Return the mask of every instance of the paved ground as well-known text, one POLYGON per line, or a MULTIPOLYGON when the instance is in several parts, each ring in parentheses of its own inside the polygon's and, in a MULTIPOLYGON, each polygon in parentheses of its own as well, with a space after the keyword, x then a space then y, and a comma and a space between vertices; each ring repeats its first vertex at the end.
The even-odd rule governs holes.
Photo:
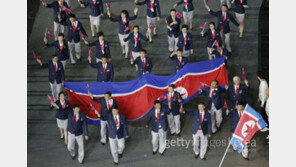
MULTIPOLYGON (((32 16, 28 22, 28 28, 32 27, 31 34, 28 34, 28 58, 27 62, 28 74, 28 100, 27 104, 28 110, 28 124, 27 128, 28 136, 28 166, 41 166, 45 167, 60 166, 64 167, 71 166, 80 166, 76 160, 72 161, 63 142, 59 138, 59 133, 56 124, 55 117, 55 112, 48 109, 48 102, 45 95, 50 93, 50 90, 47 78, 48 72, 40 68, 38 64, 33 60, 31 52, 33 48, 43 61, 48 61, 54 50, 53 48, 45 48, 43 42, 43 35, 46 27, 53 31, 52 14, 52 10, 36 5, 37 1, 30 1, 28 4, 28 9, 37 10, 36 17, 32 16)), ((228 139, 231 135, 229 130, 230 122, 224 115, 223 127, 222 131, 212 136, 209 142, 210 148, 206 156, 207 161, 197 160, 193 158, 192 146, 180 146, 170 147, 165 153, 164 157, 158 155, 152 156, 151 136, 150 129, 143 128, 146 117, 139 121, 129 123, 130 138, 126 143, 126 148, 124 153, 124 157, 120 160, 120 166, 125 166, 129 167, 138 166, 144 167, 149 166, 218 166, 228 143, 228 139)), ((243 39, 238 38, 238 29, 232 25, 231 43, 233 50, 233 56, 229 62, 228 76, 231 78, 235 75, 241 75, 241 68, 244 67, 252 89, 248 95, 248 100, 251 105, 255 106, 257 95, 258 82, 255 74, 258 67, 258 16, 261 3, 257 1, 249 1, 250 8, 247 10, 245 34, 243 39)), ((171 75, 171 62, 168 58, 167 41, 166 29, 164 23, 164 16, 168 16, 169 11, 176 0, 161 0, 160 4, 163 15, 161 22, 157 23, 158 29, 158 35, 152 44, 144 43, 143 47, 148 50, 148 56, 151 57, 154 65, 152 73, 158 75, 171 75)), ((136 72, 122 56, 117 34, 117 24, 109 21, 105 16, 102 21, 102 28, 111 46, 112 62, 115 68, 115 81, 128 81, 136 78, 136 72)), ((265 141, 266 133, 259 133, 255 135, 250 152, 250 161, 245 161, 242 157, 230 150, 226 158, 223 166, 242 166, 263 167, 268 166, 269 154, 269 148, 265 141)), ((109 148, 109 145, 101 146, 99 142, 99 126, 89 126, 90 140, 85 143, 85 166, 113 166, 113 162, 109 148)), ((216 19, 208 14, 201 0, 195 0, 194 3, 196 9, 194 15, 194 30, 192 31, 194 42, 194 54, 190 58, 190 62, 207 60, 206 47, 206 39, 201 37, 198 26, 206 21, 216 21, 216 19)), ((83 62, 75 66, 67 65, 66 70, 66 81, 86 81, 88 82, 96 80, 96 70, 91 68, 87 63, 87 47, 82 44, 82 56, 83 62)), ((72 0, 72 11, 83 24, 88 34, 91 35, 88 15, 89 9, 77 8, 77 1, 72 0)), ((122 9, 126 9, 132 14, 134 6, 133 0, 109 0, 112 4, 111 11, 113 15, 119 15, 122 9)), ((191 118, 185 117, 181 117, 182 125, 182 138, 187 141, 192 139, 191 130, 191 118)), ((138 18, 130 23, 141 25, 141 32, 145 34, 146 26, 146 7, 139 7, 139 11, 138 18)), ((197 97, 185 105, 185 110, 189 111, 196 107, 197 101, 205 99, 197 97)), ((212 9, 219 10, 219 0, 214 0, 209 4, 212 9)), ((177 140, 177 137, 169 137, 170 141, 177 140)), ((181 6, 177 8, 181 11, 181 6)), ((90 38, 91 41, 95 40, 90 38)))

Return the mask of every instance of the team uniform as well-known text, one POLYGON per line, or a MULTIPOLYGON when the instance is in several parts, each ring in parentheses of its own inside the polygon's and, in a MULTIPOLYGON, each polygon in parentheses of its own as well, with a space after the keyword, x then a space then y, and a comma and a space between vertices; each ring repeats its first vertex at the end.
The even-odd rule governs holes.
MULTIPOLYGON (((239 112, 237 109, 233 109, 235 110, 230 111, 228 115, 228 116, 231 120, 231 125, 230 130, 233 134, 234 133, 238 123, 240 119, 243 114, 243 111, 239 112)), ((242 154, 244 158, 248 158, 248 149, 247 144, 243 150, 242 149, 242 154)), ((236 150, 238 149, 233 145, 233 149, 236 150)))
POLYGON ((84 148, 83 135, 86 136, 88 136, 88 128, 85 114, 81 112, 79 112, 79 114, 76 113, 72 110, 70 110, 68 116, 68 145, 67 147, 69 151, 71 156, 74 157, 76 153, 75 152, 75 141, 77 142, 78 148, 78 159, 79 163, 82 163, 84 158, 84 148))
POLYGON ((183 18, 185 23, 189 23, 187 22, 191 23, 193 18, 193 13, 194 7, 192 1, 194 0, 180 0, 177 4, 178 6, 184 3, 183 14, 183 18))
POLYGON ((193 118, 192 126, 193 142, 193 150, 196 156, 198 156, 199 155, 202 160, 205 156, 207 150, 208 142, 208 136, 206 135, 210 135, 212 133, 211 128, 211 118, 210 114, 206 111, 201 112, 197 109, 191 112, 186 112, 186 115, 192 116, 193 118), (200 144, 200 148, 199 149, 199 144, 200 144))
POLYGON ((142 49, 141 40, 143 40, 147 42, 148 40, 148 38, 140 33, 137 34, 131 33, 127 36, 128 37, 124 39, 124 43, 125 42, 129 40, 131 41, 131 50, 133 58, 134 59, 135 59, 140 56, 140 50, 142 49))
POLYGON ((70 108, 70 104, 68 100, 65 100, 64 103, 59 100, 58 100, 54 103, 60 108, 58 109, 57 109, 55 117, 56 117, 57 122, 57 126, 60 128, 67 129, 68 125, 68 116, 70 108))
POLYGON ((49 73, 48 77, 50 86, 52 93, 54 99, 56 100, 58 99, 58 95, 61 91, 62 85, 62 83, 65 79, 64 71, 62 63, 58 61, 59 62, 54 62, 51 60, 47 63, 42 64, 43 69, 44 68, 48 68, 49 73))
POLYGON ((160 111, 155 108, 152 109, 149 114, 147 120, 146 125, 148 126, 151 121, 152 123, 152 127, 151 131, 152 137, 152 142, 153 152, 155 152, 158 150, 161 154, 165 151, 166 145, 167 127, 168 126, 167 115, 168 115, 170 111, 167 109, 169 108, 161 107, 160 111))
POLYGON ((175 91, 172 93, 168 92, 166 92, 158 99, 162 101, 165 100, 164 102, 171 103, 170 115, 169 113, 168 116, 168 122, 170 129, 171 134, 180 134, 181 128, 180 115, 180 111, 181 103, 177 100, 181 99, 183 102, 183 100, 179 92, 175 91))
POLYGON ((194 49, 193 48, 193 42, 191 33, 188 32, 185 34, 181 32, 179 34, 177 45, 178 49, 183 49, 183 55, 184 57, 188 57, 190 54, 190 50, 194 49))
POLYGON ((70 54, 71 63, 73 64, 77 63, 76 62, 74 58, 74 51, 77 59, 81 59, 81 53, 80 36, 80 32, 87 37, 87 35, 84 28, 83 27, 81 22, 77 21, 77 20, 72 23, 68 20, 67 20, 64 25, 68 27, 68 43, 70 54))
POLYGON ((67 13, 66 12, 61 10, 61 7, 64 6, 67 8, 69 8, 68 4, 65 2, 62 3, 57 1, 52 2, 51 4, 47 4, 46 7, 49 8, 53 8, 53 12, 54 28, 54 36, 56 41, 58 38, 58 34, 60 33, 64 33, 64 25, 62 23, 66 21, 67 17, 67 13), (62 18, 61 23, 58 18, 58 17, 59 13, 61 16, 61 20, 62 18))
POLYGON ((242 23, 244 22, 245 14, 245 8, 247 5, 247 0, 235 0, 234 2, 234 6, 233 10, 235 13, 236 18, 238 22, 242 23))
POLYGON ((217 129, 216 127, 218 127, 219 128, 221 124, 223 119, 222 117, 222 113, 223 101, 221 95, 223 93, 224 89, 222 89, 219 85, 218 87, 214 89, 209 87, 204 89, 202 89, 201 93, 202 95, 207 97, 208 99, 208 103, 207 107, 211 117, 211 128, 213 133, 216 133, 217 129))
POLYGON ((176 16, 175 15, 175 19, 177 22, 178 23, 171 26, 169 25, 173 22, 173 18, 170 16, 169 15, 166 19, 166 21, 167 25, 171 27, 171 29, 167 29, 168 36, 168 40, 169 48, 168 48, 170 52, 176 51, 178 47, 177 48, 178 39, 180 31, 180 29, 181 19, 180 19, 176 16))
POLYGON ((62 43, 61 43, 57 40, 49 44, 47 42, 46 47, 55 47, 55 52, 58 56, 59 61, 62 63, 64 69, 65 71, 66 64, 66 60, 69 59, 69 50, 67 42, 64 39, 62 43))
POLYGON ((106 40, 102 40, 104 41, 102 42, 98 40, 96 40, 96 41, 89 44, 90 47, 95 46, 97 50, 96 51, 96 61, 97 63, 100 62, 102 57, 105 56, 106 56, 107 59, 111 59, 111 55, 110 51, 109 44, 106 40))
POLYGON ((118 154, 122 154, 125 147, 125 138, 123 138, 128 136, 128 128, 125 116, 121 114, 118 113, 117 116, 116 116, 111 113, 110 113, 108 114, 107 115, 108 128, 108 132, 110 147, 111 152, 115 163, 118 163, 118 154))
POLYGON ((89 16, 90 20, 90 24, 92 25, 99 26, 100 24, 101 16, 99 16, 103 13, 104 13, 103 5, 102 0, 87 0, 84 4, 85 7, 89 5, 90 7, 90 14, 89 16))
POLYGON ((107 120, 107 114, 112 112, 111 111, 113 106, 117 106, 117 101, 115 99, 111 99, 107 101, 106 102, 105 98, 101 98, 97 99, 93 98, 93 101, 101 104, 100 120, 101 130, 100 132, 101 136, 101 143, 106 143, 107 139, 106 132, 108 123, 107 120))
POLYGON ((156 20, 157 17, 161 17, 161 12, 159 2, 158 0, 155 0, 151 2, 150 0, 144 0, 146 1, 137 2, 136 5, 145 5, 146 3, 147 8, 147 12, 146 16, 147 20, 147 25, 148 29, 150 24, 151 24, 155 25, 156 28, 156 20))
POLYGON ((216 29, 212 31, 213 30, 209 29, 204 33, 204 37, 207 37, 207 51, 209 56, 213 56, 215 55, 211 54, 211 49, 214 48, 215 48, 214 43, 216 41, 217 41, 219 45, 220 43, 221 45, 222 41, 220 34, 220 31, 216 29))
POLYGON ((230 45, 230 31, 229 22, 231 21, 235 26, 239 26, 239 24, 233 17, 229 12, 223 12, 221 11, 215 12, 211 10, 209 10, 209 13, 214 16, 218 18, 217 19, 218 24, 217 28, 220 32, 220 34, 221 38, 227 49, 230 53, 232 51, 230 45))
POLYGON ((138 77, 142 76, 143 75, 148 72, 149 73, 151 73, 152 69, 153 65, 152 67, 152 62, 150 58, 148 57, 141 58, 140 56, 136 58, 132 65, 133 67, 133 65, 137 65, 138 68, 137 73, 138 77))
POLYGON ((241 102, 245 104, 246 104, 246 94, 250 88, 251 87, 249 87, 244 84, 240 84, 239 86, 234 85, 230 85, 227 91, 226 92, 230 97, 230 101, 229 106, 231 110, 235 109, 235 107, 237 103, 237 102, 241 102))
POLYGON ((188 58, 183 56, 181 57, 176 56, 178 55, 174 55, 171 57, 170 58, 173 62, 173 73, 176 73, 182 69, 188 62, 188 58))
POLYGON ((108 62, 104 64, 101 62, 97 62, 99 63, 94 64, 96 63, 90 63, 90 66, 97 69, 98 71, 97 78, 97 82, 113 82, 114 73, 113 66, 112 64, 108 62))

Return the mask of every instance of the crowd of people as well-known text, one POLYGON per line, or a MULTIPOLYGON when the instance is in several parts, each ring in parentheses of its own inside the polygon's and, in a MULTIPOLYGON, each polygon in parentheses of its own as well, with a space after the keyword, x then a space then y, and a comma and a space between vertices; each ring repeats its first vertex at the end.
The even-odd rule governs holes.
MULTIPOLYGON (((103 31, 100 27, 101 18, 104 14, 104 6, 102 0, 92 0, 80 1, 80 7, 84 8, 89 6, 90 12, 91 36, 99 38, 91 43, 83 25, 70 10, 70 1, 58 0, 49 4, 42 0, 44 7, 53 9, 54 35, 55 42, 48 43, 46 33, 43 41, 47 47, 54 47, 56 52, 50 61, 46 63, 37 58, 37 62, 44 68, 48 68, 49 73, 48 77, 54 101, 50 106, 56 108, 56 118, 60 133, 60 138, 64 140, 72 158, 75 159, 75 141, 78 145, 78 163, 84 163, 84 140, 88 140, 88 131, 85 114, 80 111, 79 103, 71 105, 62 91, 65 74, 66 62, 69 58, 72 65, 81 60, 81 51, 80 40, 82 39, 87 47, 95 47, 95 63, 89 55, 88 62, 90 66, 97 69, 97 82, 114 82, 114 69, 111 60, 110 44, 105 40, 103 31), (67 40, 64 38, 65 26, 68 30, 67 40)), ((250 88, 248 80, 244 79, 242 84, 239 76, 234 76, 232 85, 219 86, 218 80, 213 80, 209 86, 199 90, 199 95, 204 96, 208 99, 208 103, 199 102, 196 110, 183 112, 184 116, 189 116, 193 117, 192 128, 194 157, 204 160, 208 144, 208 138, 213 134, 217 133, 221 128, 223 108, 226 108, 226 114, 231 120, 231 134, 235 130, 247 102, 246 96, 250 88), (225 93, 229 98, 226 103, 221 94, 225 93)), ((145 35, 140 33, 140 25, 130 26, 130 22, 137 19, 138 7, 134 9, 133 17, 127 10, 122 10, 120 15, 115 17, 111 13, 110 8, 107 4, 107 15, 110 21, 118 23, 118 36, 124 58, 130 58, 130 64, 136 68, 138 77, 151 72, 153 65, 151 58, 147 57, 147 52, 142 46, 141 41, 152 42, 153 38, 157 38, 156 23, 162 19, 159 0, 134 0, 136 6, 146 5, 147 11, 147 30, 145 35)), ((224 57, 226 61, 233 54, 230 42, 230 21, 239 28, 239 37, 243 37, 245 11, 247 7, 247 0, 221 0, 221 11, 213 11, 205 2, 205 7, 211 15, 217 17, 217 22, 210 22, 207 31, 204 27, 200 35, 207 38, 207 48, 209 59, 224 57), (234 15, 227 9, 232 9, 234 15)), ((193 0, 180 0, 174 4, 168 17, 164 19, 167 27, 169 57, 172 61, 173 72, 176 73, 188 63, 188 56, 192 55, 194 46, 191 31, 193 27, 193 16, 194 9, 193 0), (175 8, 180 5, 184 5, 182 16, 175 8)), ((154 101, 154 106, 147 117, 146 128, 152 123, 151 131, 152 139, 152 154, 164 155, 167 134, 168 130, 171 135, 181 136, 181 115, 180 110, 183 100, 181 94, 175 90, 175 85, 171 84, 163 95, 154 101)), ((119 158, 122 158, 125 146, 125 139, 129 137, 127 122, 124 115, 120 113, 120 107, 112 96, 112 92, 106 92, 103 98, 95 98, 89 91, 88 96, 96 103, 101 103, 101 111, 94 110, 100 120, 100 141, 103 146, 109 142, 114 164, 118 166, 119 158)), ((260 83, 258 100, 261 113, 265 120, 268 120, 269 103, 268 98, 268 85, 262 72, 258 71, 257 76, 260 83)), ((248 161, 248 147, 243 150, 243 157, 248 161)))

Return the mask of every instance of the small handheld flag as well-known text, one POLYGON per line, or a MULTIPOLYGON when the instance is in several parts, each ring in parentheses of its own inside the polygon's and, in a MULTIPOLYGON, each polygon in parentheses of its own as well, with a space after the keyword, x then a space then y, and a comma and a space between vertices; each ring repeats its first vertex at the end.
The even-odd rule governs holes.
POLYGON ((67 12, 69 14, 71 14, 71 10, 63 5, 61 6, 61 10, 67 12))
POLYGON ((201 29, 205 29, 207 23, 206 22, 198 27, 201 29))
POLYGON ((165 19, 167 25, 170 25, 169 21, 165 19))
POLYGON ((181 103, 180 110, 179 111, 180 113, 184 113, 183 103, 181 103))
POLYGON ((132 27, 130 26, 126 27, 125 28, 126 31, 131 30, 132 27))
POLYGON ((180 19, 183 17, 181 13, 179 12, 178 13, 177 11, 176 16, 180 19))
POLYGON ((156 26, 152 23, 150 23, 149 26, 150 29, 154 29, 155 27, 156 26))
POLYGON ((33 51, 35 50, 32 50, 33 56, 35 60, 38 60, 38 58, 35 52, 33 51))
POLYGON ((200 89, 202 89, 207 85, 205 83, 200 82, 200 89))
POLYGON ((244 68, 242 68, 242 79, 245 80, 246 80, 246 74, 244 68))
POLYGON ((80 34, 80 37, 84 40, 88 40, 88 37, 86 35, 80 34))
POLYGON ((55 101, 50 95, 47 95, 48 100, 52 103, 56 102, 55 101))
POLYGON ((110 9, 111 5, 111 3, 110 2, 106 2, 106 6, 108 10, 110 9))
POLYGON ((86 89, 89 90, 89 84, 87 84, 86 89))
POLYGON ((90 57, 92 54, 92 48, 90 48, 88 52, 90 57))
POLYGON ((46 32, 46 36, 50 37, 48 38, 53 38, 53 37, 48 29, 46 27, 45 34, 46 32))

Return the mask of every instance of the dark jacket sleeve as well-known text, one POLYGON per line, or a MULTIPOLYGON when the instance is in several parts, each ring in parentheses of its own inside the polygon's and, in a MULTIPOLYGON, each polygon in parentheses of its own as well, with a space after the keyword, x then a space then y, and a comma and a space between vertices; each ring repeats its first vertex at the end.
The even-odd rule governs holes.
POLYGON ((55 41, 51 43, 47 43, 45 44, 46 46, 47 47, 51 47, 55 45, 55 41))
POLYGON ((127 122, 125 116, 124 117, 124 136, 129 136, 127 122))
POLYGON ((102 0, 100 0, 99 3, 99 8, 102 14, 103 13, 104 13, 103 3, 102 0))
POLYGON ((86 121, 86 117, 84 114, 83 127, 83 132, 84 136, 88 136, 88 126, 86 121))
POLYGON ((96 63, 89 63, 91 67, 96 68, 98 68, 98 64, 96 63))
POLYGON ((234 25, 239 26, 239 23, 235 20, 231 14, 229 14, 230 21, 234 24, 234 25))
POLYGON ((149 39, 145 36, 143 34, 139 33, 139 35, 141 38, 142 39, 147 42, 149 39))
POLYGON ((133 15, 135 16, 129 17, 130 22, 132 20, 135 20, 137 17, 137 15, 133 15))
POLYGON ((216 17, 218 17, 218 12, 215 12, 211 10, 210 9, 209 14, 210 14, 216 17))
POLYGON ((156 9, 157 11, 158 17, 161 17, 161 12, 160 8, 159 1, 157 1, 157 5, 156 9))
POLYGON ((128 41, 131 37, 131 33, 132 34, 131 32, 124 40, 123 38, 124 42, 128 41))

